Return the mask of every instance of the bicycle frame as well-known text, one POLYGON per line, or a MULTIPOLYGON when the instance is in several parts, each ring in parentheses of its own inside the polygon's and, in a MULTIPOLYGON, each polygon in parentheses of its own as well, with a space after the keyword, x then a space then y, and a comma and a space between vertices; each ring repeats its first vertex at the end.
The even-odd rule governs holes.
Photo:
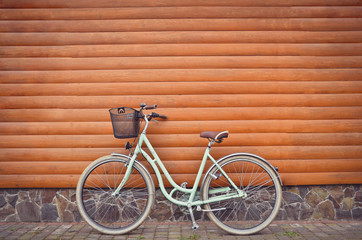
POLYGON ((123 179, 118 187, 112 195, 117 195, 124 185, 128 179, 131 173, 133 164, 137 157, 140 152, 144 156, 152 167, 156 175, 161 190, 165 197, 170 201, 175 204, 183 206, 198 206, 204 204, 235 198, 246 197, 246 193, 238 188, 234 183, 227 175, 214 158, 210 154, 211 146, 215 143, 212 140, 208 145, 206 149, 198 172, 193 186, 191 189, 186 188, 182 187, 176 183, 174 181, 164 165, 146 136, 146 131, 149 123, 147 117, 145 117, 146 125, 143 131, 140 136, 136 147, 134 152, 127 165, 127 170, 123 179), (229 182, 236 192, 232 193, 227 193, 232 190, 230 187, 222 187, 212 191, 214 193, 220 193, 224 192, 226 193, 220 196, 213 197, 205 201, 199 200, 194 201, 197 191, 205 166, 206 162, 208 158, 211 160, 229 182), (191 194, 187 202, 180 201, 172 197, 175 191, 180 191, 187 194, 191 194), (160 172, 159 167, 167 179, 174 188, 170 193, 167 192, 160 172), (141 148, 144 142, 150 151, 153 158, 148 154, 141 148))

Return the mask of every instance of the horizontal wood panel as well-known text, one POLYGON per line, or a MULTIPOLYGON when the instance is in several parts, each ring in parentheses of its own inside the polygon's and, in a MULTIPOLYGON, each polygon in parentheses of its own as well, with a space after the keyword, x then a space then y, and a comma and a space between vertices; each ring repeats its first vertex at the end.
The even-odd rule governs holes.
POLYGON ((181 18, 332 18, 343 18, 352 17, 350 18, 362 17, 362 7, 355 6, 351 7, 347 6, 340 6, 306 7, 302 6, 296 7, 238 7, 220 7, 214 6, 210 7, 204 6, 182 7, 138 7, 116 8, 88 8, 89 4, 86 8, 72 8, 64 9, 60 8, 48 9, 0 9, 0 19, 9 20, 56 20, 71 19, 75 20, 104 19, 160 19, 164 18, 168 19, 181 18))
POLYGON ((125 32, 158 31, 362 31, 362 19, 356 18, 304 18, 284 19, 264 18, 237 19, 239 18, 227 19, 218 18, 212 19, 186 19, 145 19, 123 20, 54 20, 48 21, 44 20, 38 21, 31 20, 23 21, 0 21, 0 32, 125 32))
MULTIPOLYGON (((362 172, 362 159, 328 159, 324 160, 274 160, 270 161, 271 164, 278 167, 280 173, 291 173, 322 172, 362 172)), ((52 174, 81 174, 86 167, 91 163, 87 161, 74 161, 65 163, 61 161, 55 162, 12 162, 8 162, 2 162, 0 169, 0 174, 3 175, 26 174, 37 174, 41 175, 52 174)), ((178 161, 164 161, 164 165, 170 174, 190 174, 194 173, 194 169, 199 169, 202 160, 194 160, 184 161, 180 160, 178 161)), ((204 173, 212 166, 212 162, 207 160, 204 173)), ((145 164, 149 172, 154 173, 152 168, 149 164, 145 164)))
POLYGON ((315 93, 319 94, 340 93, 362 93, 362 81, 338 81, 332 82, 328 81, 318 82, 290 82, 292 81, 274 82, 269 81, 261 82, 253 82, 249 81, 239 82, 230 82, 224 81, 222 82, 214 82, 211 84, 208 82, 174 82, 152 83, 90 83, 46 84, 0 84, 0 96, 52 96, 56 95, 63 96, 71 96, 114 95, 152 95, 156 94, 161 95, 194 94, 276 94, 310 94, 315 93))
MULTIPOLYGON (((188 121, 184 123, 180 122, 175 124, 184 124, 188 125, 191 120, 195 121, 216 120, 268 120, 275 119, 279 120, 284 119, 298 120, 299 119, 307 120, 340 119, 358 119, 362 118, 362 107, 354 106, 356 107, 236 107, 232 108, 228 107, 218 107, 215 115, 215 108, 159 108, 157 112, 168 115, 168 121, 163 121, 161 128, 164 126, 173 123, 170 121, 188 121)), ((91 109, 0 109, 0 121, 5 122, 26 122, 85 122, 106 121, 110 125, 110 117, 108 109, 91 109)), ((320 127, 323 122, 320 124, 314 123, 320 127)), ((324 122, 331 124, 336 125, 331 122, 324 122)), ((299 121, 295 124, 301 124, 299 121)), ((352 120, 351 123, 356 122, 352 120)), ((136 108, 138 106, 132 106, 136 108)))
POLYGON ((231 43, 225 44, 216 44, 133 44, 111 45, 92 45, 58 46, 20 46, 0 47, 0 56, 7 57, 111 57, 130 56, 134 57, 143 56, 220 56, 236 56, 241 55, 270 56, 358 56, 362 54, 362 44, 358 43, 340 44, 258 44, 248 44, 244 43, 240 44, 231 43))
POLYGON ((52 46, 75 45, 112 44, 151 44, 174 43, 359 43, 362 36, 362 31, 325 31, 321 32, 299 31, 165 31, 163 32, 114 32, 76 33, 0 33, 0 46, 16 46, 20 45, 27 46, 52 46))
POLYGON ((176 57, 120 57, 86 58, 54 58, 50 62, 48 58, 4 58, 0 59, 0 70, 67 70, 71 69, 76 70, 118 69, 133 69, 174 68, 178 69, 189 68, 270 68, 362 68, 362 57, 358 56, 329 57, 319 56, 218 56, 220 57, 212 56, 205 57, 195 56, 190 57, 180 56, 176 57))
MULTIPOLYGON (((228 138, 220 146, 327 146, 350 145, 358 145, 362 143, 362 133, 231 133, 228 138)), ((7 136, 0 136, 0 145, 4 148, 84 148, 88 147, 92 148, 113 147, 124 146, 129 139, 118 140, 111 135, 15 135, 9 135, 7 136)), ((202 147, 207 145, 207 141, 201 140, 199 134, 149 134, 148 138, 154 147, 202 147)), ((227 126, 225 130, 230 130, 227 126)))
POLYGON ((60 83, 105 82, 161 82, 170 81, 174 82, 183 81, 209 81, 207 82, 217 81, 300 81, 362 81, 362 71, 360 68, 340 69, 274 69, 270 68, 260 69, 250 69, 245 68, 241 69, 143 69, 121 70, 74 70, 52 71, 0 71, 0 83, 60 83))
MULTIPOLYGON (((158 124, 151 123, 147 132, 151 134, 157 133, 160 134, 185 134, 194 133, 198 134, 205 130, 222 131, 226 129, 233 133, 258 133, 269 132, 292 133, 327 133, 350 132, 362 132, 362 120, 343 120, 340 119, 336 120, 229 120, 207 121, 163 121, 158 124)), ((113 134, 113 130, 110 121, 104 122, 0 122, 0 134, 5 135, 68 135, 97 134, 113 134)))
POLYGON ((13 20, 45 20, 50 19, 54 20, 71 19, 125 19, 148 18, 154 19, 161 18, 166 18, 170 19, 177 18, 239 18, 296 18, 300 17, 307 18, 316 18, 331 17, 335 18, 344 17, 361 17, 361 7, 337 7, 333 6, 327 7, 272 7, 208 7, 195 6, 193 7, 153 7, 149 8, 145 7, 139 8, 135 7, 127 8, 103 8, 91 9, 87 8, 69 9, 15 9, 0 9, 0 19, 13 20))
POLYGON ((299 174, 287 173, 281 174, 281 177, 284 185, 300 185, 301 182, 304 185, 317 185, 334 184, 338 185, 339 184, 345 184, 348 182, 354 183, 356 184, 360 184, 361 180, 361 172, 347 173, 332 172, 330 173, 303 173, 299 174))
POLYGON ((34 108, 113 108, 115 103, 121 103, 125 106, 131 106, 136 103, 146 102, 150 103, 153 102, 167 108, 174 107, 254 107, 258 106, 281 107, 297 107, 348 106, 362 106, 362 94, 239 94, 225 95, 219 94, 217 98, 212 95, 205 95, 160 95, 114 96, 22 96, 0 97, 0 108, 17 108, 19 109, 34 108))
POLYGON ((302 0, 297 2, 288 0, 224 0, 156 0, 94 1, 50 0, 16 1, 2 0, 0 7, 0 187, 74 187, 81 172, 90 161, 113 152, 125 153, 124 143, 133 139, 117 139, 113 137, 108 108, 120 106, 139 108, 139 103, 157 104, 161 107, 155 111, 168 115, 168 119, 149 125, 149 138, 177 183, 187 181, 192 184, 208 141, 199 137, 200 131, 213 130, 217 131, 230 130, 229 138, 213 147, 212 154, 216 159, 234 152, 249 152, 263 157, 278 167, 285 185, 362 184, 362 53, 362 4, 360 0, 302 0))
MULTIPOLYGON (((0 188, 75 188, 78 181, 79 175, 63 175, 20 175, 22 176, 14 175, 0 175, 0 188)), ((287 185, 315 185, 338 184, 359 184, 361 172, 332 172, 330 173, 302 173, 298 174, 288 173, 281 174, 282 181, 287 185)), ((186 180, 191 187, 196 177, 194 174, 178 174, 173 176, 174 180, 177 184, 180 184, 186 180)), ((167 181, 163 175, 163 180, 166 187, 172 187, 167 181)), ((157 188, 159 186, 155 175, 152 176, 157 188)))
POLYGON ((95 1, 90 4, 88 0, 80 0, 76 1, 68 0, 54 0, 50 1, 44 0, 34 0, 30 1, 24 0, 19 0, 15 1, 9 0, 2 0, 0 7, 7 8, 80 8, 85 7, 89 8, 110 7, 114 8, 117 7, 156 7, 163 6, 161 7, 178 6, 267 6, 271 7, 278 6, 347 6, 359 6, 362 4, 357 0, 346 0, 342 1, 338 0, 331 0, 327 1, 321 0, 301 0, 297 1, 283 0, 271 0, 267 1, 259 0, 247 0, 243 1, 233 0, 226 0, 222 1, 216 0, 184 0, 180 1, 168 0, 146 1, 140 0, 133 0, 115 1, 111 0, 95 1))
MULTIPOLYGON (((312 159, 362 159, 362 150, 360 146, 349 146, 261 146, 244 146, 240 147, 218 146, 214 147, 212 151, 212 156, 216 159, 235 152, 247 152, 255 154, 269 160, 312 159)), ((10 158, 13 161, 93 161, 101 156, 116 152, 128 154, 124 149, 124 145, 117 148, 0 148, 0 161, 9 161, 10 158)), ((161 159, 166 161, 189 160, 202 159, 206 147, 182 147, 168 148, 158 147, 156 150, 161 159)), ((206 146, 208 142, 205 138, 204 142, 206 146)))

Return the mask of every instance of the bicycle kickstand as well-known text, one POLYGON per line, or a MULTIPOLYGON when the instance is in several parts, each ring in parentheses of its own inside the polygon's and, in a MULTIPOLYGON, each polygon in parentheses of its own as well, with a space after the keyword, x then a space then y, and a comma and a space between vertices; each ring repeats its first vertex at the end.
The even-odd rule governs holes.
POLYGON ((196 222, 194 217, 193 212, 191 205, 192 204, 188 204, 188 206, 187 206, 190 213, 191 219, 193 224, 192 229, 194 231, 198 229, 199 227, 199 226, 196 222))

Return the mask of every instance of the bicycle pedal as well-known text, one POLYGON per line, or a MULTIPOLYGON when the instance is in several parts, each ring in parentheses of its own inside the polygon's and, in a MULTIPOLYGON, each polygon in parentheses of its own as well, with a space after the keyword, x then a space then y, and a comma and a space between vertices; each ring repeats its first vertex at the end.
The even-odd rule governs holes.
POLYGON ((180 185, 182 188, 186 188, 187 182, 186 180, 185 182, 184 182, 180 185))
POLYGON ((193 223, 192 230, 194 231, 198 229, 199 227, 199 225, 195 223, 194 225, 193 223))

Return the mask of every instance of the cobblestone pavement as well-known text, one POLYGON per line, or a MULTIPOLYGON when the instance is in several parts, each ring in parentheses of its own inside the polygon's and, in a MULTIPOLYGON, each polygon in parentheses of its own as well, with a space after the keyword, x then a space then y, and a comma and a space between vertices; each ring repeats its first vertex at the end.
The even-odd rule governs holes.
POLYGON ((240 236, 230 235, 217 228, 212 222, 203 222, 199 223, 200 227, 196 232, 191 231, 191 223, 187 222, 177 223, 164 223, 148 222, 144 224, 136 230, 127 235, 120 235, 114 236, 101 234, 84 223, 74 223, 69 224, 63 223, 0 223, 0 239, 42 240, 42 239, 65 240, 75 240, 86 239, 93 240, 97 239, 114 240, 146 240, 150 239, 157 240, 163 240, 170 239, 174 240, 205 239, 238 240, 238 239, 257 240, 265 239, 266 240, 281 240, 298 239, 315 240, 326 239, 330 240, 337 239, 362 239, 362 221, 331 221, 295 222, 285 221, 281 222, 275 221, 265 229, 256 235, 248 236, 240 236))

